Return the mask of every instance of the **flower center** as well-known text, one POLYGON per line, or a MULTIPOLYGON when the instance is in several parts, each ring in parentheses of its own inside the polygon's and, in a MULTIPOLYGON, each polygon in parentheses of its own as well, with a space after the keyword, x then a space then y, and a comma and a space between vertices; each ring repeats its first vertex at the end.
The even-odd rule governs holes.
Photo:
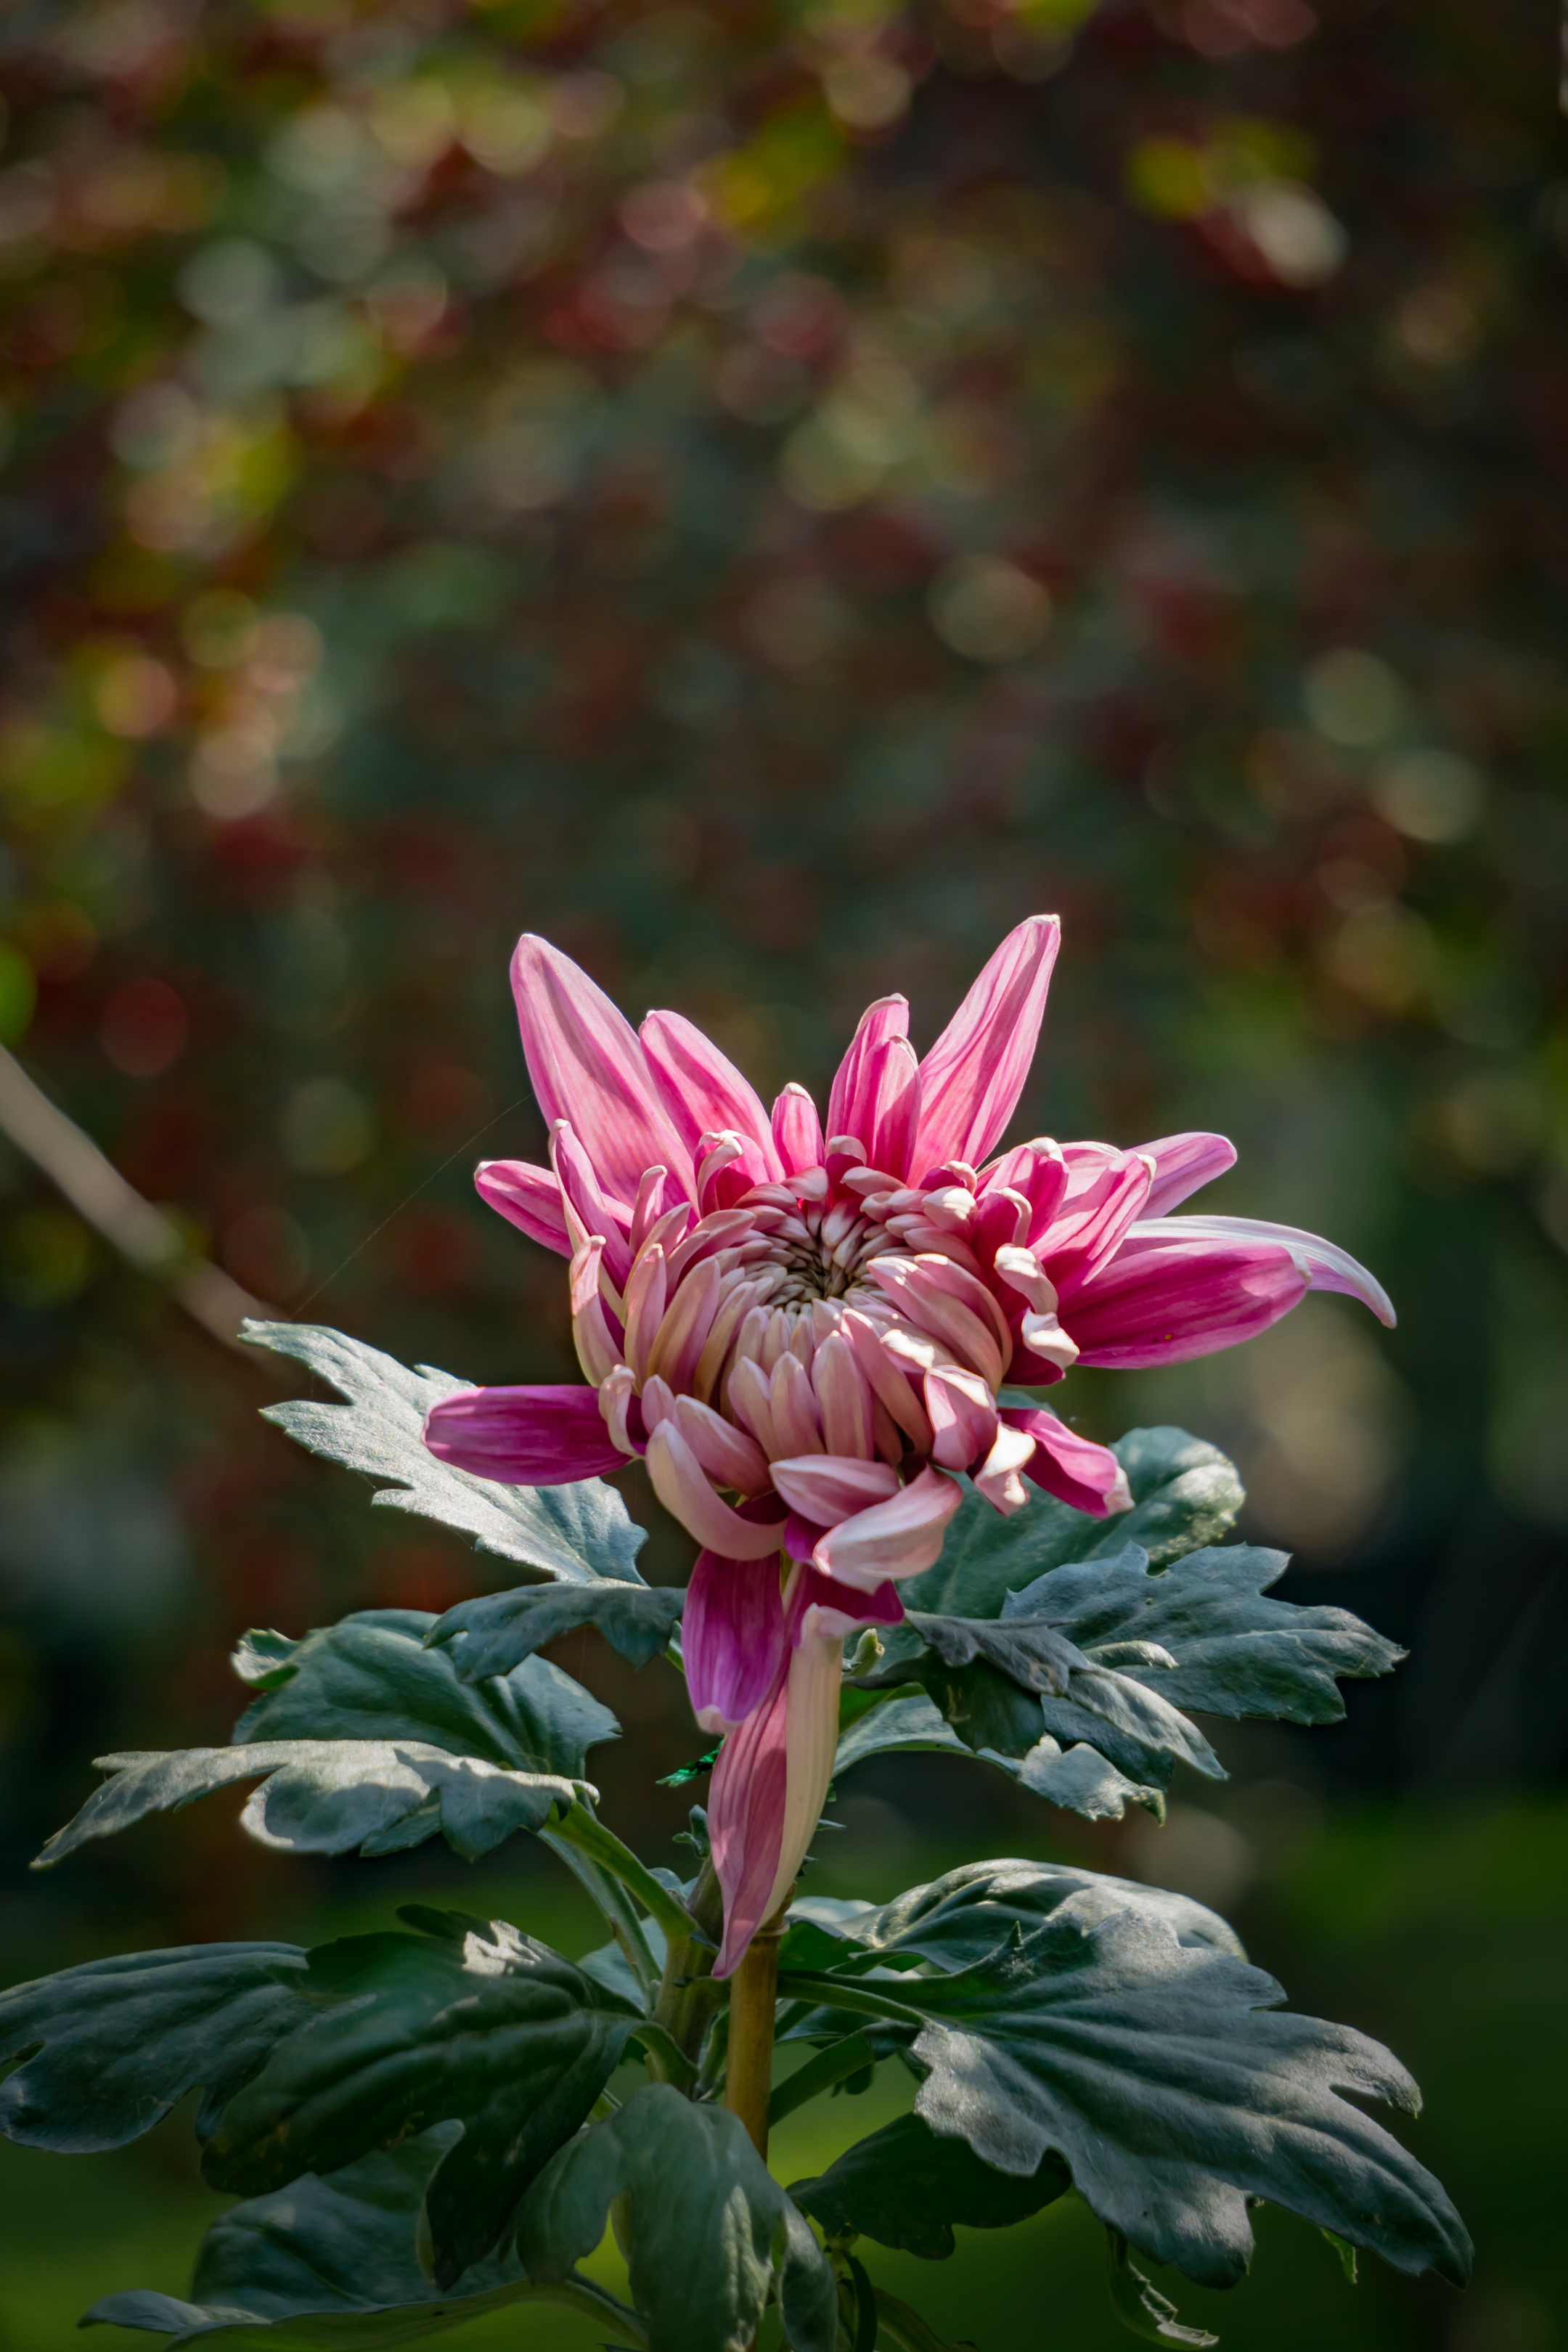
POLYGON ((803 1205, 773 1236, 773 1262, 781 1268, 783 1276, 772 1292, 768 1304, 789 1312, 802 1312, 816 1302, 845 1299, 869 1287, 861 1279, 866 1261, 890 1246, 891 1238, 882 1225, 863 1213, 856 1203, 841 1202, 826 1212, 803 1205))

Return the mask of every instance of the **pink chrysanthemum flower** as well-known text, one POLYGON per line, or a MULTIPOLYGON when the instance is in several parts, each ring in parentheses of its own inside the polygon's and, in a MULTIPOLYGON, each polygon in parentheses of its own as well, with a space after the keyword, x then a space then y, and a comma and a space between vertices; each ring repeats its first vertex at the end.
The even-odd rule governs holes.
POLYGON ((688 1020, 654 1011, 637 1033, 582 971, 542 939, 522 938, 511 971, 530 1078, 551 1129, 552 1170, 501 1160, 478 1170, 480 1194, 524 1232, 570 1259, 574 1336, 588 1386, 481 1389, 448 1399, 430 1413, 426 1442, 441 1458, 498 1481, 542 1486, 597 1475, 644 1454, 657 1494, 700 1545, 683 1621, 683 1654, 699 1723, 723 1735, 709 1818, 726 1916, 718 1974, 729 1974, 793 1882, 818 1818, 834 1758, 843 1637, 856 1626, 900 1621, 898 1583, 935 1563, 966 1472, 999 1513, 1025 1508, 1032 1484, 1097 1516, 1130 1502, 1117 1460, 1043 1408, 999 1402, 1005 1382, 1037 1388, 1058 1381, 1071 1364, 1135 1368, 1179 1361, 1237 1343, 1268 1328, 1314 1286, 1349 1292, 1392 1323, 1386 1295, 1345 1252, 1294 1228, 1235 1218, 1163 1213, 1234 1163, 1224 1137, 1184 1133, 1134 1150, 1037 1139, 992 1158, 1028 1076, 1059 939, 1057 919, 1038 916, 1008 935, 923 1060, 909 1044, 906 1000, 882 998, 865 1013, 831 1087, 826 1126, 803 1087, 787 1086, 769 1114, 742 1073, 688 1020))

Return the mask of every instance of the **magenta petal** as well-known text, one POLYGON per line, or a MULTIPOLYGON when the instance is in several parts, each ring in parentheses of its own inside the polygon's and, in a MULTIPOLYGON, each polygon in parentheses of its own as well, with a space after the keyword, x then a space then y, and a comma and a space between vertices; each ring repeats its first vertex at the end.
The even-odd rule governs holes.
POLYGON ((1117 1369, 1138 1369, 1186 1360, 1243 1342, 1265 1329, 1300 1302, 1309 1287, 1309 1277, 1288 1249, 1274 1244, 1143 1238, 1135 1232, 1095 1280, 1062 1298, 1060 1318, 1079 1347, 1081 1365, 1117 1369))
POLYGON ((565 1257, 573 1255, 573 1245, 563 1208, 559 1184, 552 1171, 518 1160, 493 1160, 480 1163, 475 1171, 474 1183, 481 1198, 527 1235, 565 1257))
POLYGON ((770 1128, 784 1174, 793 1176, 820 1168, 823 1163, 825 1147, 820 1118, 807 1089, 792 1081, 781 1092, 773 1105, 770 1128))
POLYGON ((689 1584, 682 1624, 682 1651, 690 1703, 700 1724, 709 1731, 728 1731, 742 1722, 767 1696, 784 1654, 788 1636, 775 1562, 736 1561, 704 1549, 699 1556, 689 1584))
POLYGON ((690 1157, 660 1103, 637 1034, 607 996, 574 962, 542 939, 525 933, 514 952, 511 973, 523 1047, 535 1096, 548 1125, 567 1118, 606 1190, 617 1199, 635 1202, 642 1172, 653 1165, 666 1166, 689 1195, 692 1180, 690 1157))
POLYGON ((605 1427, 595 1389, 579 1385, 492 1387, 461 1392, 434 1406, 426 1419, 423 1442, 435 1456, 476 1475, 503 1483, 533 1486, 561 1485, 600 1475, 624 1466, 626 1458, 605 1427))
POLYGON ((1150 1219, 1162 1217, 1181 1202, 1226 1171, 1237 1160, 1235 1147, 1222 1135, 1202 1131, 1190 1131, 1164 1138, 1142 1147, 1142 1153, 1154 1160, 1155 1173, 1142 1214, 1150 1219))
POLYGON ((831 1085, 826 1124, 827 1137, 856 1136, 868 1147, 878 1114, 877 1087, 882 1056, 880 1051, 889 1040, 908 1036, 909 1008, 906 998, 895 995, 879 999, 866 1010, 831 1085))
POLYGON ((986 964, 937 1043, 921 1064, 921 1109, 918 1140, 910 1164, 916 1170, 958 1159, 976 1167, 985 1160, 1016 1108, 1032 1062, 1061 930, 1056 916, 1033 917, 1012 931, 986 964))
POLYGON ((816 1545, 827 1531, 826 1528, 804 1517, 799 1511, 790 1510, 784 1525, 783 1542, 784 1549, 790 1560, 805 1565, 812 1561, 816 1545))
POLYGON ((1175 1243, 1195 1240, 1221 1244, 1275 1244, 1287 1249, 1313 1288, 1337 1292, 1361 1300, 1390 1328, 1396 1323, 1396 1315, 1387 1293, 1370 1272, 1338 1244, 1292 1226, 1268 1221, 1199 1213, 1176 1219, 1145 1219, 1131 1228, 1135 1239, 1175 1243))
POLYGON ((616 1292, 625 1291, 633 1261, 628 1238, 632 1209, 605 1193, 595 1171, 568 1121, 556 1120, 551 1134, 551 1153, 563 1199, 578 1219, 584 1234, 604 1240, 603 1265, 616 1292))
POLYGON ((724 1896, 724 1937, 714 1973, 720 1979, 731 1973, 766 1917, 782 1856, 788 1788, 787 1700, 791 1655, 786 1643, 766 1696, 725 1739, 712 1773, 707 1810, 713 1864, 724 1896))
POLYGON ((696 1025, 675 1013, 650 1011, 638 1034, 656 1090, 693 1160, 705 1133, 733 1130, 754 1145, 762 1165, 758 1172, 769 1181, 784 1174, 767 1113, 756 1093, 741 1072, 696 1025))
POLYGON ((1058 1290, 1089 1280, 1111 1258, 1128 1231, 1145 1210, 1151 1180, 1148 1163, 1141 1155, 1100 1145, 1068 1145, 1064 1152, 1068 1170, 1068 1188, 1048 1229, 1037 1244, 1038 1255, 1058 1290))
POLYGON ((870 1591, 847 1585, 813 1567, 807 1570, 799 1591, 803 1620, 808 1609, 816 1611, 812 1622, 819 1630, 835 1632, 841 1640, 864 1624, 897 1625, 904 1621, 906 1612, 895 1583, 887 1580, 870 1591))
POLYGON ((1121 1464, 1110 1451, 1075 1433, 1053 1414, 1042 1409, 1005 1409, 1000 1417, 1005 1423, 1035 1437, 1035 1452, 1023 1466, 1026 1476, 1060 1500, 1097 1517, 1129 1507, 1131 1498, 1121 1464))

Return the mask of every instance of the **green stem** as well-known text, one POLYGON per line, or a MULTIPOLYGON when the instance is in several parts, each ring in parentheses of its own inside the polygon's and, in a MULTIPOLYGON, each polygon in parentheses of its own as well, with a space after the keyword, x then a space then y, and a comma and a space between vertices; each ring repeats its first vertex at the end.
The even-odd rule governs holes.
MULTIPOLYGON (((722 1895, 710 1861, 705 1861, 692 1891, 686 1933, 669 1938, 666 1964, 654 2009, 655 2021, 668 2032, 684 2059, 695 2063, 700 2056, 703 2040, 710 2018, 725 1999, 725 1989, 712 1983, 711 1971, 722 1923, 722 1895)), ((651 2072, 661 2072, 658 2057, 651 2057, 651 2072)))
POLYGON ((552 1841, 573 1846, 600 1865, 631 1892, 670 1938, 689 1938, 698 1932, 697 1924, 681 1902, 592 1811, 581 1798, 544 1832, 552 1841))
POLYGON ((815 2053, 806 2063, 773 2090, 767 2116, 771 2126, 832 2085, 876 2063, 876 2053, 865 2032, 857 2032, 815 2053))
POLYGON ((741 2119, 764 2164, 767 2157, 771 2076, 777 2004, 779 1944, 784 1931, 784 1905, 772 1918, 757 1930, 731 1981, 730 2024, 725 2086, 725 2106, 741 2119))
POLYGON ((608 1873, 552 1830, 539 1832, 541 1842, 551 1847, 582 1885, 602 1914, 646 1996, 658 1980, 658 1965, 636 1911, 625 1891, 608 1873))
POLYGON ((876 2287, 874 2291, 879 2331, 903 2352, 953 2352, 953 2348, 942 2339, 911 2307, 880 2287, 876 2287))
POLYGON ((795 1997, 813 1996, 816 2004, 851 2012, 866 2014, 920 2029, 929 2021, 919 2011, 891 2000, 862 1983, 813 1972, 792 1970, 779 1976, 779 1993, 795 1997))

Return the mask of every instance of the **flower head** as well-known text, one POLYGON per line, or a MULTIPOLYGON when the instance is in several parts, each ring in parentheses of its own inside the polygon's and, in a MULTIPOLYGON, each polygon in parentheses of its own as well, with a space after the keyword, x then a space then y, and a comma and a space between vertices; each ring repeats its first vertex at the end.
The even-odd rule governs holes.
POLYGON ((825 1122, 804 1088, 786 1086, 769 1113, 742 1073, 680 1014, 654 1011, 636 1033, 586 975, 546 941, 525 935, 512 973, 529 1073, 551 1129, 551 1168, 492 1161, 477 1171, 480 1194, 526 1233, 569 1258, 574 1337, 587 1386, 472 1391, 436 1407, 426 1430, 432 1451, 478 1474, 521 1484, 564 1483, 644 1455, 658 1495, 702 1548, 687 1604, 683 1651, 699 1721, 725 1733, 711 1811, 716 1864, 726 1892, 725 1971, 792 1883, 828 1783, 842 1639, 855 1624, 899 1621, 898 1583, 935 1563, 965 1474, 999 1513, 1024 1508, 1032 1486, 1100 1516, 1131 1500, 1116 1457, 1005 1386, 1050 1387, 1073 1365, 1151 1366, 1204 1354, 1261 1332, 1315 1286, 1350 1291, 1392 1322, 1387 1297, 1355 1261, 1314 1235, 1248 1220, 1163 1213, 1234 1162, 1224 1137, 1184 1133, 1135 1150, 1039 1139, 994 1155, 1028 1076, 1060 934, 1055 917, 1036 917, 1005 939, 930 1053, 916 1057, 902 996, 869 1006, 833 1080, 825 1122))

